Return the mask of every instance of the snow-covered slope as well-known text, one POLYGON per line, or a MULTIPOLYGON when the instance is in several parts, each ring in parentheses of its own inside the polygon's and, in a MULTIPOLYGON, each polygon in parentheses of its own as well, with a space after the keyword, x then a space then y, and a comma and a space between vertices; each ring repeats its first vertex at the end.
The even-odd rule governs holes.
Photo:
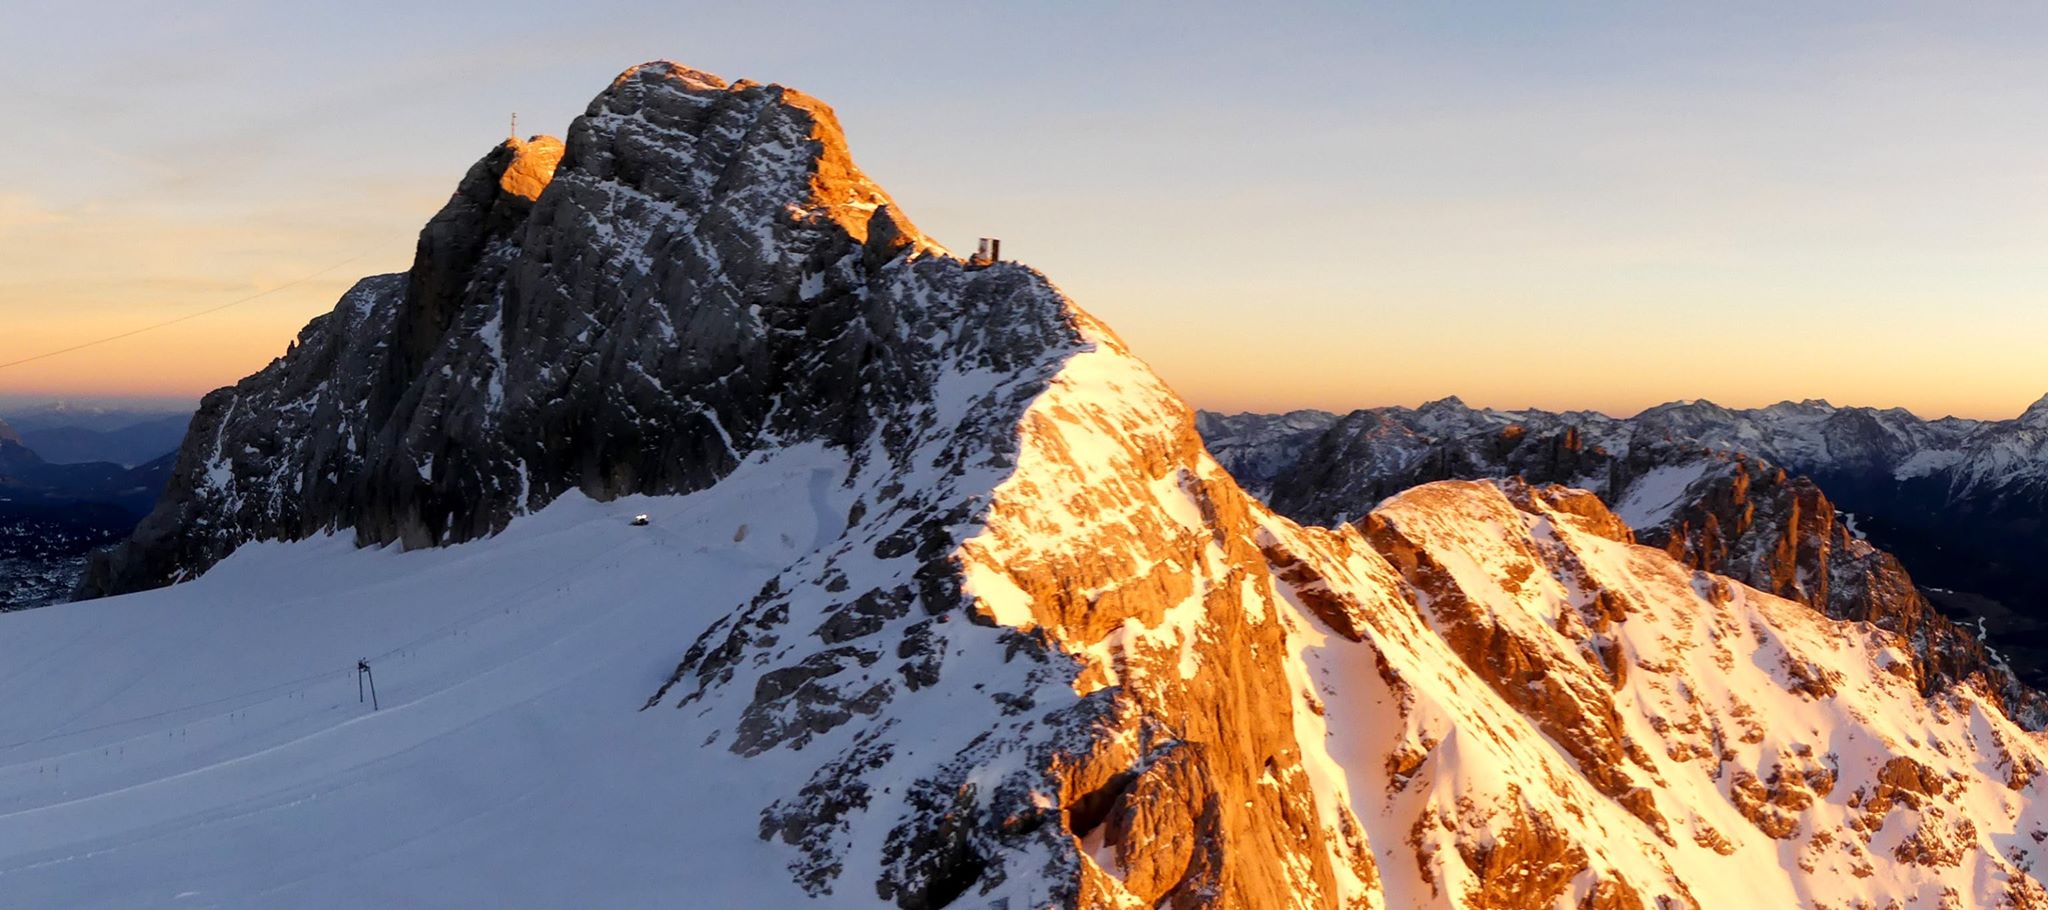
POLYGON ((164 506, 99 580, 110 589, 187 582, 0 622, 0 748, 0 905, 435 906, 729 906, 1205 908, 1901 906, 2042 906, 2029 873, 2046 834, 2034 806, 2043 745, 1972 688, 1925 678, 1905 639, 1734 584, 1643 546, 1592 495, 1557 487, 1427 485, 1336 531, 1300 528, 1249 497, 1200 442, 1193 413, 1109 331, 1026 267, 972 268, 906 231, 844 155, 822 104, 663 63, 629 71, 577 124, 544 190, 520 147, 493 152, 437 224, 479 219, 485 232, 428 228, 414 273, 364 284, 267 371, 207 399, 164 506), (375 669, 381 711, 350 698, 358 658, 375 669))
POLYGON ((793 906, 801 900, 777 850, 751 836, 757 795, 792 772, 786 760, 747 761, 700 744, 709 731, 672 716, 653 720, 636 709, 687 640, 844 522, 845 456, 809 446, 745 465, 716 489, 690 496, 594 502, 573 494, 485 543, 438 550, 357 549, 345 536, 246 546, 197 581, 147 594, 8 615, 0 635, 0 847, 0 905, 11 907, 299 907, 654 906, 695 894, 708 906, 793 906), (358 703, 355 660, 369 658, 382 710, 358 703), (654 518, 644 529, 627 524, 640 511, 654 518))
POLYGON ((2043 820, 2034 798, 2042 743, 1965 688, 1923 701, 1899 641, 1866 625, 1834 622, 1796 604, 1678 566, 1662 553, 1627 544, 1627 531, 1587 493, 1512 485, 1440 482, 1403 493, 1354 528, 1300 532, 1308 544, 1342 556, 1342 568, 1296 586, 1296 592, 1353 590, 1392 563, 1413 606, 1339 603, 1353 643, 1320 637, 1302 653, 1323 691, 1322 711, 1361 818, 1393 817, 1418 856, 1387 883, 1392 906, 1426 905, 1446 892, 1466 895, 1469 906, 1627 906, 1776 907, 1919 906, 2039 906, 2045 895, 2029 876, 2043 820))
POLYGON ((844 522, 854 503, 844 456, 813 446, 750 461, 710 491, 596 503, 572 495, 488 540, 428 551, 358 550, 340 537, 245 547, 199 580, 163 591, 3 617, 0 741, 0 897, 24 906, 633 906, 689 896, 709 906, 886 906, 1145 905, 1190 874, 1216 906, 1615 907, 2037 906, 2042 894, 2027 876, 2048 821, 2035 806, 2043 744, 1965 690, 1923 699, 1897 639, 1701 573, 1619 539, 1627 532, 1584 494, 1467 484, 1432 484, 1396 498, 1359 529, 1304 530, 1242 502, 1251 535, 1218 540, 1210 511, 1227 478, 1210 462, 1113 517, 1170 538, 1193 533, 1206 565, 1143 575, 1104 594, 1154 617, 1093 610, 1062 617, 986 557, 1035 562, 1063 556, 1023 525, 1059 511, 999 517, 965 546, 971 612, 890 617, 885 601, 835 605, 828 580, 756 611, 730 612, 770 578, 841 572, 861 585, 889 569, 844 522), (741 644, 739 653, 805 659, 731 662, 732 676, 636 710, 674 662, 676 642, 739 622, 787 634, 788 646, 741 644), (873 884, 916 864, 973 870, 951 904, 875 895, 873 884), (870 669, 846 659, 846 629, 877 616, 890 647, 870 669), (1274 880, 1201 867, 1265 850, 1274 880), (356 702, 353 660, 371 658, 382 710, 356 702), (887 693, 837 712, 828 692, 887 693), (1196 585, 1179 602, 1153 589, 1183 577, 1196 585), (1287 837, 1240 840, 1281 819, 1287 837))
POLYGON ((1916 424, 1902 411, 1867 413, 1810 402, 1735 412, 1703 402, 1664 406, 1625 421, 1593 413, 1474 409, 1451 397, 1416 408, 1364 409, 1335 419, 1319 434, 1287 433, 1305 420, 1301 415, 1236 415, 1227 431, 1213 418, 1202 425, 1237 444, 1236 458, 1273 476, 1266 499, 1279 512, 1311 525, 1349 522, 1386 497, 1432 480, 1518 477, 1583 487, 1604 496, 1645 542, 1666 550, 1689 566, 1721 573, 1844 619, 1871 621, 1908 637, 1928 680, 1978 680, 2034 727, 2048 722, 2048 705, 2033 688, 2048 679, 2048 666, 2032 648, 2027 629, 1956 622, 1938 612, 1887 547, 1896 546, 1917 574, 1941 587, 1974 575, 1956 564, 1980 561, 2024 579, 2012 556, 2048 543, 2026 520, 2034 514, 2022 499, 1996 498, 1988 515, 1965 497, 1936 508, 1923 481, 1898 481, 1888 465, 1897 452, 1948 431, 1916 424), (1829 451, 1838 459, 1806 478, 1768 459, 1829 451), (1875 476, 1852 456, 1859 451, 1877 465, 1875 476))

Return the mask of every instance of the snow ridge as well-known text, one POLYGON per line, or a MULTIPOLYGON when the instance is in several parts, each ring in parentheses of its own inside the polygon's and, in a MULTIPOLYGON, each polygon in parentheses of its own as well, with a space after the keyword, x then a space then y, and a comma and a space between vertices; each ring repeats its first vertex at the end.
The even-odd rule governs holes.
POLYGON ((1909 548, 1917 571, 1948 573, 1974 556, 1917 543, 1930 531, 1955 530, 1957 539, 1983 544, 1985 563, 1996 566, 2036 537, 2008 524, 2014 511, 2024 515, 2029 507, 2002 499, 1977 504, 1991 515, 1958 504, 1935 509, 1881 464, 1876 472, 1837 464, 1806 478, 1738 447, 1775 452, 1799 450, 1798 442, 1751 418, 1760 415, 1781 427, 1826 423, 1835 429, 1810 433, 1811 447, 1840 452, 1875 450, 1846 442, 1870 415, 1817 402, 1787 403, 1757 412, 1734 412, 1703 402, 1660 407, 1628 422, 1595 414, 1475 410, 1450 398, 1421 407, 1363 410, 1336 419, 1318 436, 1260 433, 1258 424, 1294 425, 1297 416, 1238 415, 1236 439, 1264 439, 1266 445, 1238 457, 1277 468, 1269 500, 1279 512, 1309 524, 1338 524, 1358 518, 1376 502, 1433 480, 1516 477, 1589 489, 1610 501, 1642 541, 1665 550, 1691 567, 1721 573, 1840 618, 1871 622, 1907 637, 1921 676, 1931 687, 1962 680, 1982 688, 2029 728, 2048 724, 2048 702, 2035 690, 2047 664, 2029 651, 2016 666, 1971 630, 1937 611, 1892 553, 1877 547, 1847 513, 1877 517, 1888 540, 1909 548), (1947 525, 1915 527, 1916 516, 1935 516, 1947 525))

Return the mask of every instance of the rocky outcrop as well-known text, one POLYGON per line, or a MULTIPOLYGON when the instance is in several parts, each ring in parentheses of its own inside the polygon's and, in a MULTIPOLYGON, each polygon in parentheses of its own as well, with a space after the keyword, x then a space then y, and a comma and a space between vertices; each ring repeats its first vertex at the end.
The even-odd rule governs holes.
POLYGON ((2048 683, 2048 655, 2038 631, 2048 619, 2031 607, 2048 597, 2048 585, 2034 568, 2048 557, 2048 539, 2038 532, 2048 514, 2048 427, 2043 426, 2041 401, 2010 421, 1924 420, 1900 409, 1844 408, 1816 400, 1733 411, 1703 402, 1662 406, 1635 418, 1637 435, 1663 434, 1757 456, 1815 480, 1841 509, 1856 516, 1860 532, 1898 558, 1953 611, 1969 622, 1979 624, 2024 679, 2038 687, 2048 683))
POLYGON ((606 498, 629 492, 681 492, 708 486, 759 446, 817 439, 850 446, 890 419, 888 410, 925 398, 927 331, 955 316, 995 334, 1030 334, 1043 326, 1004 324, 1006 301, 1043 283, 1016 267, 949 276, 942 294, 920 284, 935 269, 917 265, 889 283, 875 276, 900 256, 934 249, 851 164, 830 109, 779 85, 735 84, 666 63, 631 70, 595 100, 561 145, 547 138, 503 144, 481 159, 423 232, 411 272, 361 281, 334 312, 309 324, 288 354, 254 376, 203 400, 167 495, 131 542, 94 566, 83 593, 110 594, 158 585, 201 571, 245 541, 347 529, 361 542, 428 546, 486 535, 571 489, 606 498), (932 294, 935 307, 906 313, 904 294, 932 294))
MULTIPOLYGON (((1419 478, 1473 476, 1486 460, 1461 462, 1429 441, 1517 432, 1557 439, 1570 432, 1619 458, 1633 458, 1638 450, 1683 449, 1749 459, 1765 469, 1781 468, 1815 482, 1855 525, 1855 535, 1898 557, 1948 613, 1980 628, 2023 682, 2037 688, 2048 682, 2048 649, 2041 644, 2048 619, 2031 609, 2048 591, 2035 567, 2048 557, 2048 539, 2038 533, 2048 507, 2048 398, 2011 420, 1922 419, 1901 409, 1845 408, 1814 400, 1735 410, 1704 401, 1673 402, 1625 419, 1585 412, 1499 411, 1469 408, 1448 398, 1417 409, 1381 408, 1340 417, 1319 413, 1205 415, 1204 433, 1231 450, 1226 465, 1247 471, 1248 485, 1293 515, 1316 521, 1345 519, 1419 478), (1324 438, 1288 430, 1319 422, 1335 426, 1324 438), (1350 452, 1352 467, 1330 460, 1360 446, 1351 437, 1370 443, 1371 453, 1350 452), (1291 489, 1267 483, 1280 477, 1292 478, 1291 489), (1405 431, 1423 440, 1399 439, 1405 431)), ((1571 469, 1536 472, 1535 476, 1565 481, 1571 469)))
MULTIPOLYGON (((1787 906, 1883 905, 1904 895, 1952 894, 1939 886, 1901 891, 1867 886, 1903 866, 1950 869, 1982 860, 1986 836, 1963 818, 1961 786, 1991 799, 2002 783, 1959 770, 1935 771, 1929 754, 1889 736, 1868 748, 1822 734, 1771 727, 1765 722, 1826 705, 1850 718, 1870 716, 1872 697, 1920 700, 1919 681, 1902 670, 1902 638, 1871 626, 1839 624, 1704 573, 1675 571, 1667 556, 1646 557, 1589 496, 1510 482, 1502 486, 1436 483, 1405 492, 1356 524, 1356 530, 1399 571, 1425 618, 1464 665, 1576 766, 1575 784, 1599 791, 1609 805, 1509 818, 1506 842, 1536 857, 1516 865, 1514 898, 1485 886, 1467 896, 1472 906, 1532 906, 1563 889, 1538 873, 1599 867, 1584 837, 1549 834, 1619 808, 1639 821, 1640 848, 1680 869, 1687 855, 1739 856, 1743 843, 1780 842, 1800 872, 1815 876, 1805 897, 1787 906), (1912 813, 1889 834, 1871 818, 1896 806, 1912 813), (1865 635, 1865 658, 1844 663, 1840 646, 1865 635), (1717 795, 1673 798, 1700 786, 1717 795)), ((1679 871, 1676 884, 1620 875, 1581 891, 1628 903, 1650 897, 1677 906, 1775 905, 1776 901, 1734 897, 1719 886, 1679 871)), ((1954 739, 1975 720, 1938 720, 1950 730, 1922 746, 2004 752, 2017 741, 2034 742, 1971 687, 1950 687, 1934 704, 1965 692, 1971 715, 2005 731, 1967 746, 1954 739)), ((2002 883, 1983 894, 2026 895, 2040 890, 2025 860, 2016 859, 1996 873, 2002 883)), ((1402 745, 1389 758, 1397 786, 1430 779, 1426 762, 1402 745)), ((1483 877, 1494 870, 1489 845, 1458 847, 1465 866, 1483 877)), ((1424 756, 1451 736, 1424 737, 1424 756)), ((1456 818, 1475 815, 1465 793, 1456 818)))
MULTIPOLYGON (((1261 560, 1252 503, 1205 454, 1187 410, 1104 329, 1083 321, 1088 345, 1002 430, 1014 439, 947 440, 933 462, 936 487, 888 492, 901 478, 884 473, 848 544, 793 573, 693 645, 655 704, 701 711, 763 667, 729 749, 747 754, 809 745, 843 725, 887 726, 911 690, 920 699, 959 699, 1005 718, 958 758, 912 775, 910 810, 884 841, 885 895, 905 907, 939 906, 944 899, 992 899, 1029 880, 1062 906, 1362 907, 1375 862, 1355 827, 1348 845, 1324 822, 1290 720, 1296 694, 1283 664, 1260 656, 1286 653, 1288 632, 1275 608, 1252 614, 1242 606, 1261 560), (972 501, 957 484, 989 483, 979 515, 930 511, 932 504, 972 501), (985 649, 1006 655, 993 672, 972 654, 985 649), (1007 753, 1002 776, 971 770, 1007 753)), ((798 849, 801 879, 820 894, 844 886, 834 878, 846 851, 860 848, 838 821, 852 805, 885 818, 881 780, 904 780, 914 760, 893 756, 869 765, 858 739, 801 798, 777 804, 764 831, 798 849)))
POLYGON ((1644 537, 1691 567, 1743 580, 1759 589, 1813 606, 1838 619, 1867 622, 1902 636, 1910 643, 1916 675, 1928 691, 1961 682, 1979 687, 2028 728, 2038 729, 2048 722, 2048 698, 2025 684, 1976 635, 1934 609, 1896 558, 1874 547, 1848 527, 1841 513, 1814 482, 1739 456, 1730 460, 1727 470, 1688 492, 1670 518, 1644 537))
MULTIPOLYGON (((1632 424, 1597 415, 1481 412, 1450 398, 1415 410, 1395 408, 1359 411, 1339 419, 1311 443, 1257 427, 1252 414, 1233 418, 1233 437, 1267 440, 1270 445, 1243 459, 1278 465, 1270 502, 1282 513, 1306 523, 1340 523, 1399 491, 1436 480, 1511 477, 1583 487, 1613 502, 1643 542, 1667 551, 1688 565, 1731 577, 1841 619, 1867 621, 1907 637, 1919 676, 1930 689, 1962 681, 1981 687, 2031 728, 2048 723, 2048 703, 1974 633, 1934 609, 1898 560, 1863 538, 1818 484, 1752 455, 1707 448, 1684 439, 1715 438, 1709 429, 1675 419, 1675 409, 1652 410, 1632 424)), ((1288 414, 1286 427, 1304 422, 1288 414)))

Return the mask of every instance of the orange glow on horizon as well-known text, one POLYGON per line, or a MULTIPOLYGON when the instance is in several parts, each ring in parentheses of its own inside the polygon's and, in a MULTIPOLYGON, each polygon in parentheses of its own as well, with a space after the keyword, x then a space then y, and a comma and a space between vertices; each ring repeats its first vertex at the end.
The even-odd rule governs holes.
MULTIPOLYGON (((1830 359, 1791 374, 1774 370, 1733 371, 1702 383, 1695 363, 1657 363, 1655 351, 1612 350, 1584 363, 1560 355, 1474 349, 1453 360, 1458 345, 1367 346, 1350 368, 1334 367, 1329 352, 1352 348, 1343 335, 1273 341, 1268 349, 1249 343, 1243 326, 1237 336, 1239 357, 1218 359, 1214 333, 1197 333, 1177 321, 1163 326, 1135 311, 1120 323, 1113 314, 1132 305, 1115 300, 1096 308, 1193 406, 1225 412, 1318 409, 1342 413, 1357 408, 1421 403, 1455 394, 1474 407, 1594 410, 1623 417, 1668 401, 1704 398, 1729 407, 1759 407, 1785 400, 1821 398, 1843 406, 1904 407, 1923 417, 2010 418, 2045 393, 2019 371, 1998 372, 1969 364, 1966 353, 1932 348, 1916 360, 1851 368, 1830 359), (1930 384, 1917 376, 1971 376, 1973 383, 1930 384), (1316 351, 1318 356, 1290 356, 1290 349, 1316 351)), ((309 318, 329 310, 356 275, 323 277, 240 308, 0 371, 0 395, 15 397, 151 397, 195 399, 261 369, 284 350, 309 318)), ((182 308, 132 306, 83 308, 60 319, 37 319, 10 325, 0 337, 0 363, 52 351, 206 307, 206 301, 263 289, 251 283, 241 290, 183 294, 193 302, 182 308)), ((1760 361, 1778 353, 1767 339, 1755 345, 1760 361)))
MULTIPOLYGON (((0 370, 0 394, 57 398, 106 397, 195 398, 259 370, 282 351, 311 315, 327 311, 352 280, 309 283, 293 290, 299 293, 249 304, 266 308, 255 313, 226 312, 0 370)), ((33 356, 133 330, 140 325, 178 315, 137 307, 95 311, 58 321, 33 321, 10 328, 0 340, 0 363, 33 356)))
MULTIPOLYGON (((362 253, 350 276, 405 267, 420 229, 519 110, 518 132, 561 135, 623 66, 657 57, 801 89, 834 106, 855 160, 925 232, 962 250, 990 235, 1112 326, 1195 406, 1223 410, 1411 405, 1455 393, 1473 405, 1633 412, 1664 401, 1703 398, 1738 408, 1806 398, 1988 419, 2010 418, 2047 391, 2048 188, 2033 135, 2048 121, 2034 14, 1919 8, 1866 15, 1776 6, 1768 21, 1648 10, 1500 16, 1355 5, 1295 9, 1235 7, 1161 31, 1156 15, 1110 7, 1070 20, 1019 10, 987 13, 1030 41, 963 46, 955 23, 821 5, 803 30, 729 4, 685 17, 622 6, 599 22, 561 5, 481 19, 441 5, 277 31, 275 17, 140 8, 118 17, 56 5, 4 60, 21 90, 0 96, 14 130, 0 149, 0 363, 208 308, 362 253), (153 78, 103 84, 78 80, 78 59, 116 60, 153 78), (885 73, 847 48, 881 44, 899 65, 885 73)), ((0 371, 0 396, 196 396, 261 368, 349 284, 337 277, 157 332, 0 371)))

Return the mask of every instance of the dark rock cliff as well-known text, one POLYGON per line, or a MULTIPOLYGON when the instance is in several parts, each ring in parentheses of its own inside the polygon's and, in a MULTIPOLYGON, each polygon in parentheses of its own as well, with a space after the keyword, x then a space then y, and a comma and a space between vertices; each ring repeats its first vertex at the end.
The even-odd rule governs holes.
POLYGON ((426 546, 484 536, 571 489, 597 497, 702 489, 767 441, 821 440, 851 446, 918 397, 935 331, 1034 336, 1049 326, 1005 309, 1007 299, 1045 286, 1037 275, 1012 265, 971 272, 916 255, 935 249, 851 163, 830 109, 786 87, 724 81, 675 65, 653 64, 623 74, 572 127, 567 140, 508 141, 482 158, 422 233, 412 270, 363 280, 264 371, 206 397, 180 452, 168 493, 129 542, 95 563, 82 593, 100 596, 158 586, 203 570, 245 541, 348 530, 362 543, 426 546))

